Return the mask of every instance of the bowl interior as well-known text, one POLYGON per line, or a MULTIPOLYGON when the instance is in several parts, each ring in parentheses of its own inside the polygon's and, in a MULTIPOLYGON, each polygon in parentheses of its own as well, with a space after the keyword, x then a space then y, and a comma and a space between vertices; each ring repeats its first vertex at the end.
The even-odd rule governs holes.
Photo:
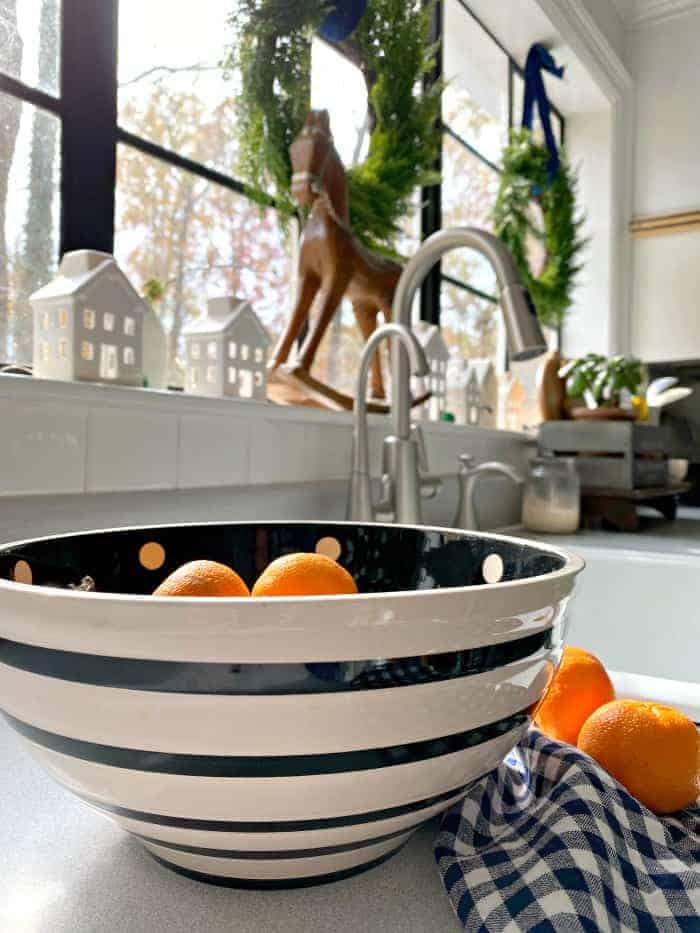
POLYGON ((290 523, 259 522, 161 526, 84 533, 26 542, 0 549, 0 577, 42 585, 64 587, 77 585, 86 574, 93 578, 98 592, 148 594, 172 571, 189 560, 210 559, 232 566, 251 586, 270 561, 289 552, 318 550, 336 558, 354 577, 361 593, 436 589, 516 580, 546 574, 565 567, 564 557, 529 544, 482 535, 384 525, 360 525, 312 522, 290 523))

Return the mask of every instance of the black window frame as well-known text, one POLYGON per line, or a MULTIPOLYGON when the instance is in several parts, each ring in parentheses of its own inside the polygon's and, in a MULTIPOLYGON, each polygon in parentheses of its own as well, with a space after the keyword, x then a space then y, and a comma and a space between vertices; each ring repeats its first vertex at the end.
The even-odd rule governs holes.
MULTIPOLYGON (((0 72, 0 91, 57 116, 61 123, 59 254, 86 247, 113 253, 115 230, 116 161, 118 144, 124 144, 171 165, 247 197, 251 191, 243 182, 150 141, 118 125, 118 0, 61 0, 60 5, 60 86, 58 95, 52 95, 0 72)), ((440 324, 440 293, 444 282, 495 304, 499 299, 442 272, 438 264, 423 284, 421 295, 421 317, 428 322, 440 324)), ((522 67, 464 0, 455 0, 480 27, 486 40, 494 43, 508 59, 508 128, 515 126, 514 101, 514 75, 525 76, 522 67)), ((442 227, 442 201, 440 184, 421 190, 421 239, 425 238, 442 227)), ((425 83, 436 82, 442 79, 442 42, 444 38, 444 0, 435 0, 432 13, 431 40, 438 43, 435 66, 425 83)), ((441 120, 439 128, 441 139, 446 135, 492 169, 502 170, 441 120)), ((564 142, 566 122, 554 104, 551 108, 560 126, 560 140, 564 142)), ((442 158, 439 153, 435 167, 440 171, 442 158)), ((274 199, 268 198, 269 207, 275 207, 274 199)))

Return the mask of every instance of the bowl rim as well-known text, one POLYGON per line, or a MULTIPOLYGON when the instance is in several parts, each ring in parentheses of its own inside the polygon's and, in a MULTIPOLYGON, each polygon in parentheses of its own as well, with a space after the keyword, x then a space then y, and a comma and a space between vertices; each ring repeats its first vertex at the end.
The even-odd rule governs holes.
POLYGON ((452 594, 456 596, 503 589, 510 590, 577 576, 585 569, 586 561, 575 552, 536 540, 492 532, 475 531, 443 526, 317 519, 269 520, 262 519, 258 521, 229 521, 183 522, 120 526, 48 535, 0 544, 0 556, 14 548, 50 541, 57 541, 87 535, 132 531, 142 532, 163 529, 195 527, 270 525, 331 525, 353 527, 370 527, 450 534, 462 537, 474 537, 527 547, 564 560, 564 565, 558 569, 515 580, 417 590, 397 590, 375 593, 271 597, 159 596, 154 595, 70 590, 59 587, 39 586, 0 578, 0 592, 20 593, 24 592, 47 598, 98 602, 131 603, 161 607, 166 604, 176 606, 257 606, 269 608, 275 605, 321 605, 330 603, 341 606, 357 605, 361 601, 379 602, 383 600, 426 599, 452 594))

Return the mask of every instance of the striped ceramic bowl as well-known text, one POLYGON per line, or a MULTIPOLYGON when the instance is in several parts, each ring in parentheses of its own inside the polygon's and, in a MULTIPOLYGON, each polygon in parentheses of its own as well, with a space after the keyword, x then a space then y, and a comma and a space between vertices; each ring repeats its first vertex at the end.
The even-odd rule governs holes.
POLYGON ((532 709, 542 696, 561 647, 568 603, 583 561, 552 548, 498 536, 399 526, 284 522, 161 526, 86 533, 23 542, 0 548, 0 708, 29 751, 57 781, 138 838, 155 857, 181 873, 218 883, 260 887, 301 885, 341 878, 381 862, 399 849, 421 823, 461 799, 470 783, 498 764, 527 728, 532 709), (362 595, 279 599, 154 598, 147 595, 172 570, 190 559, 209 558, 233 565, 250 584, 271 559, 287 552, 316 550, 334 555, 354 575, 362 595), (95 579, 97 593, 71 590, 85 574, 95 579))

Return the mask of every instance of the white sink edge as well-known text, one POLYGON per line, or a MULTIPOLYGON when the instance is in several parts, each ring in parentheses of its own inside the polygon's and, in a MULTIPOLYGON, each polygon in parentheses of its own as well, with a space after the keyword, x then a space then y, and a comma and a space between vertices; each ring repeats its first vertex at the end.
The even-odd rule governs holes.
POLYGON ((700 724, 700 684, 691 682, 610 670, 608 672, 615 688, 616 694, 620 699, 633 699, 653 701, 677 708, 697 724, 700 724))

